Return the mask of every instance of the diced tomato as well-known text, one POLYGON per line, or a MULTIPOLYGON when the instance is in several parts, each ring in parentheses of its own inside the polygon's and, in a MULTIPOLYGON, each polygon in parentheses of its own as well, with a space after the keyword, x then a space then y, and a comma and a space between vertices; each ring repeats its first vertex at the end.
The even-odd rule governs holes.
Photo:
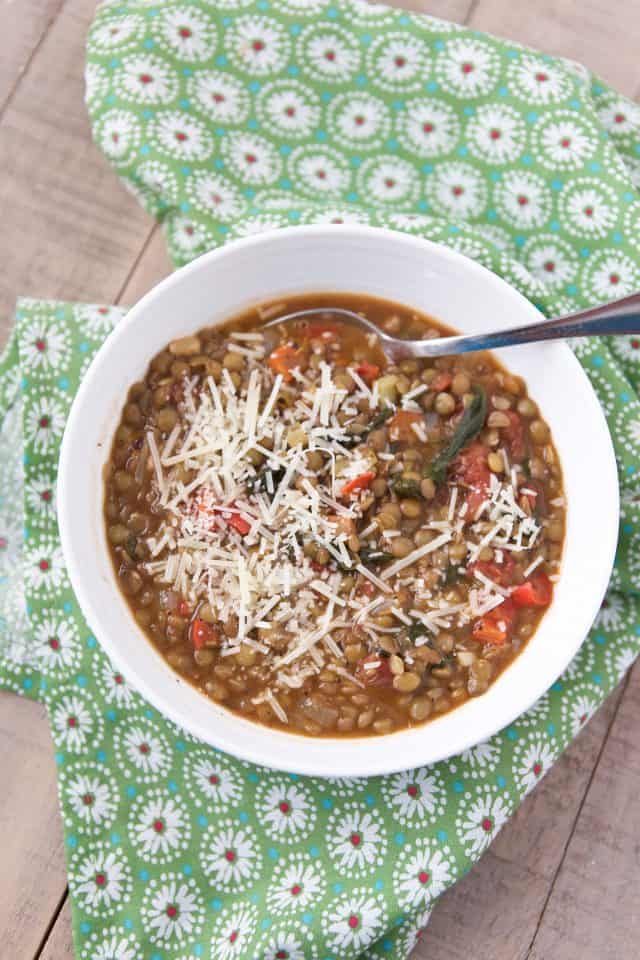
POLYGON ((449 372, 441 372, 431 382, 429 386, 432 391, 439 392, 446 391, 451 385, 453 377, 449 372))
POLYGON ((198 650, 208 645, 215 645, 219 640, 219 633, 217 629, 200 618, 196 617, 191 623, 190 632, 191 639, 194 649, 198 650))
POLYGON ((310 339, 314 339, 322 337, 326 339, 334 339, 337 335, 337 324, 334 322, 324 321, 313 321, 306 324, 305 329, 305 335, 310 339))
POLYGON ((414 442, 416 439, 416 434, 412 428, 412 424, 424 421, 423 415, 414 411, 400 410, 388 421, 389 433, 391 440, 395 442, 399 441, 405 443, 414 442))
POLYGON ((342 497, 349 495, 352 493, 368 488, 376 475, 376 471, 367 471, 349 481, 342 487, 341 494, 342 497))
POLYGON ((251 530, 251 524, 237 513, 232 513, 228 518, 224 518, 227 525, 233 527, 240 535, 245 536, 251 530))
POLYGON ((516 411, 508 410, 503 412, 505 412, 510 421, 510 425, 502 431, 511 461, 515 463, 521 463, 525 458, 527 451, 527 447, 525 429, 522 419, 516 411))
POLYGON ((355 671, 355 678, 366 686, 391 686, 393 682, 393 675, 391 671, 388 658, 372 653, 363 658, 358 664, 355 671))
POLYGON ((374 364, 369 363, 365 361, 359 364, 354 368, 356 373, 367 383, 370 384, 380 375, 380 367, 374 364))
POLYGON ((488 451, 482 444, 477 442, 471 444, 460 452, 455 463, 455 477, 469 489, 466 498, 467 508, 466 521, 471 522, 480 506, 487 497, 490 481, 490 472, 487 461, 488 451))
POLYGON ((507 598, 497 607, 490 611, 473 623, 472 634, 474 638, 485 645, 500 646, 508 640, 512 630, 516 615, 515 607, 511 599, 507 598))
POLYGON ((181 600, 178 606, 178 612, 179 616, 183 617, 187 617, 190 615, 191 611, 190 605, 185 600, 181 600))
POLYGON ((553 595, 553 586, 547 575, 543 571, 536 572, 526 581, 515 589, 511 595, 511 598, 516 607, 533 607, 542 608, 550 605, 553 595))
POLYGON ((275 374, 281 374, 285 382, 290 382, 293 378, 290 371, 300 366, 303 356, 302 351, 295 347, 289 344, 285 344, 276 348, 270 355, 267 362, 275 374))
POLYGON ((543 485, 538 481, 531 479, 526 479, 522 484, 519 497, 520 506, 527 512, 527 505, 532 513, 539 519, 544 517, 547 512, 546 498, 543 485))
POLYGON ((505 552, 503 555, 503 562, 500 564, 494 561, 477 561, 468 567, 470 573, 478 571, 491 580, 501 586, 509 586, 512 582, 515 563, 510 553, 505 552))

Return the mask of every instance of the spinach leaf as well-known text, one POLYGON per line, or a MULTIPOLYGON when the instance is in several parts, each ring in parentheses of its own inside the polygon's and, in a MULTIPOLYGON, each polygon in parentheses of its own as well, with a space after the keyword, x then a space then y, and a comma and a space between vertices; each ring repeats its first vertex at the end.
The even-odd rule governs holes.
POLYGON ((392 489, 399 498, 416 498, 421 499, 422 495, 419 483, 412 479, 406 479, 400 476, 395 478, 391 484, 392 489))
POLYGON ((273 483, 273 488, 274 494, 285 473, 285 467, 278 466, 273 468, 264 467, 257 476, 253 479, 253 493, 263 492, 269 496, 273 496, 269 492, 267 484, 267 474, 271 472, 273 483))
POLYGON ((461 450, 478 435, 484 424, 487 413, 487 398, 484 389, 478 385, 473 388, 474 397, 471 404, 464 412, 450 441, 433 460, 430 466, 431 477, 438 486, 445 481, 447 468, 461 450))
POLYGON ((361 547, 359 553, 359 562, 366 566, 373 565, 377 565, 389 562, 394 559, 392 554, 376 548, 361 547))
POLYGON ((372 432, 382 426, 394 415, 395 411, 392 406, 385 406, 364 426, 360 433, 352 435, 340 441, 341 445, 347 449, 351 449, 363 441, 372 432))

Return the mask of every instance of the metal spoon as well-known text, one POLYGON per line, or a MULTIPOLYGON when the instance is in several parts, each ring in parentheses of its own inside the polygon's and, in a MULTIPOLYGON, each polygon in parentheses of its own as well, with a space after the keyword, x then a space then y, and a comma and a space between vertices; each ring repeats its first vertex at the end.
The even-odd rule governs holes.
POLYGON ((318 307, 293 312, 270 321, 264 326, 268 328, 290 321, 330 314, 338 316, 345 322, 376 334, 386 355, 394 361, 416 357, 420 358, 443 356, 542 341, 596 335, 627 334, 640 333, 640 291, 607 304, 519 327, 494 332, 416 340, 404 340, 390 335, 369 320, 352 311, 337 307, 318 307))

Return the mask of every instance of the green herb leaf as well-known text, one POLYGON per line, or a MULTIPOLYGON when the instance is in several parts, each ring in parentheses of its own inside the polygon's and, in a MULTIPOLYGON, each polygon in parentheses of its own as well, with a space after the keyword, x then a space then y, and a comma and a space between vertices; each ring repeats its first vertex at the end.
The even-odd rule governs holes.
POLYGON ((391 484, 392 489, 399 498, 415 498, 422 499, 422 494, 418 482, 412 479, 406 479, 401 476, 394 478, 391 484))
POLYGON ((459 565, 449 563, 444 571, 443 582, 443 586, 450 586, 458 582, 460 578, 459 565))
POLYGON ((430 474, 435 483, 439 485, 445 481, 447 468, 461 450, 475 438, 483 427, 487 413, 487 397, 483 388, 476 385, 473 389, 474 397, 472 403, 466 408, 450 441, 433 460, 430 466, 430 474))
POLYGON ((394 559, 392 554, 376 548, 361 547, 359 554, 360 563, 366 566, 374 565, 378 565, 389 562, 394 559))
POLYGON ((362 442, 373 431, 384 425, 384 423, 394 415, 395 411, 392 406, 385 406, 366 424, 360 432, 340 441, 342 446, 350 449, 362 442))
POLYGON ((273 488, 274 494, 285 473, 285 467, 276 467, 274 468, 264 467, 257 476, 253 479, 253 493, 263 492, 270 496, 267 484, 267 474, 271 472, 273 483, 273 488))

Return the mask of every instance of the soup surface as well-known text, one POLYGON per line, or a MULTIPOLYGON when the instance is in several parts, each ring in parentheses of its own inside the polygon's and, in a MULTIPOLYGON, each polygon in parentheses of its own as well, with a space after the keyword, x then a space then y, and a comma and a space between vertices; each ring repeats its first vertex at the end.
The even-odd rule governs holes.
POLYGON ((309 735, 378 735, 423 722, 483 693, 530 638, 550 603, 559 570, 565 521, 561 468, 548 428, 520 378, 510 375, 489 353, 388 363, 376 337, 343 324, 328 308, 322 316, 263 330, 264 322, 301 308, 339 306, 360 312, 386 330, 404 338, 430 338, 447 332, 430 318, 397 304, 357 295, 322 294, 261 305, 227 323, 175 341, 153 359, 144 378, 130 388, 105 475, 105 512, 108 540, 118 580, 138 623, 167 662, 211 699, 258 722, 309 735))

